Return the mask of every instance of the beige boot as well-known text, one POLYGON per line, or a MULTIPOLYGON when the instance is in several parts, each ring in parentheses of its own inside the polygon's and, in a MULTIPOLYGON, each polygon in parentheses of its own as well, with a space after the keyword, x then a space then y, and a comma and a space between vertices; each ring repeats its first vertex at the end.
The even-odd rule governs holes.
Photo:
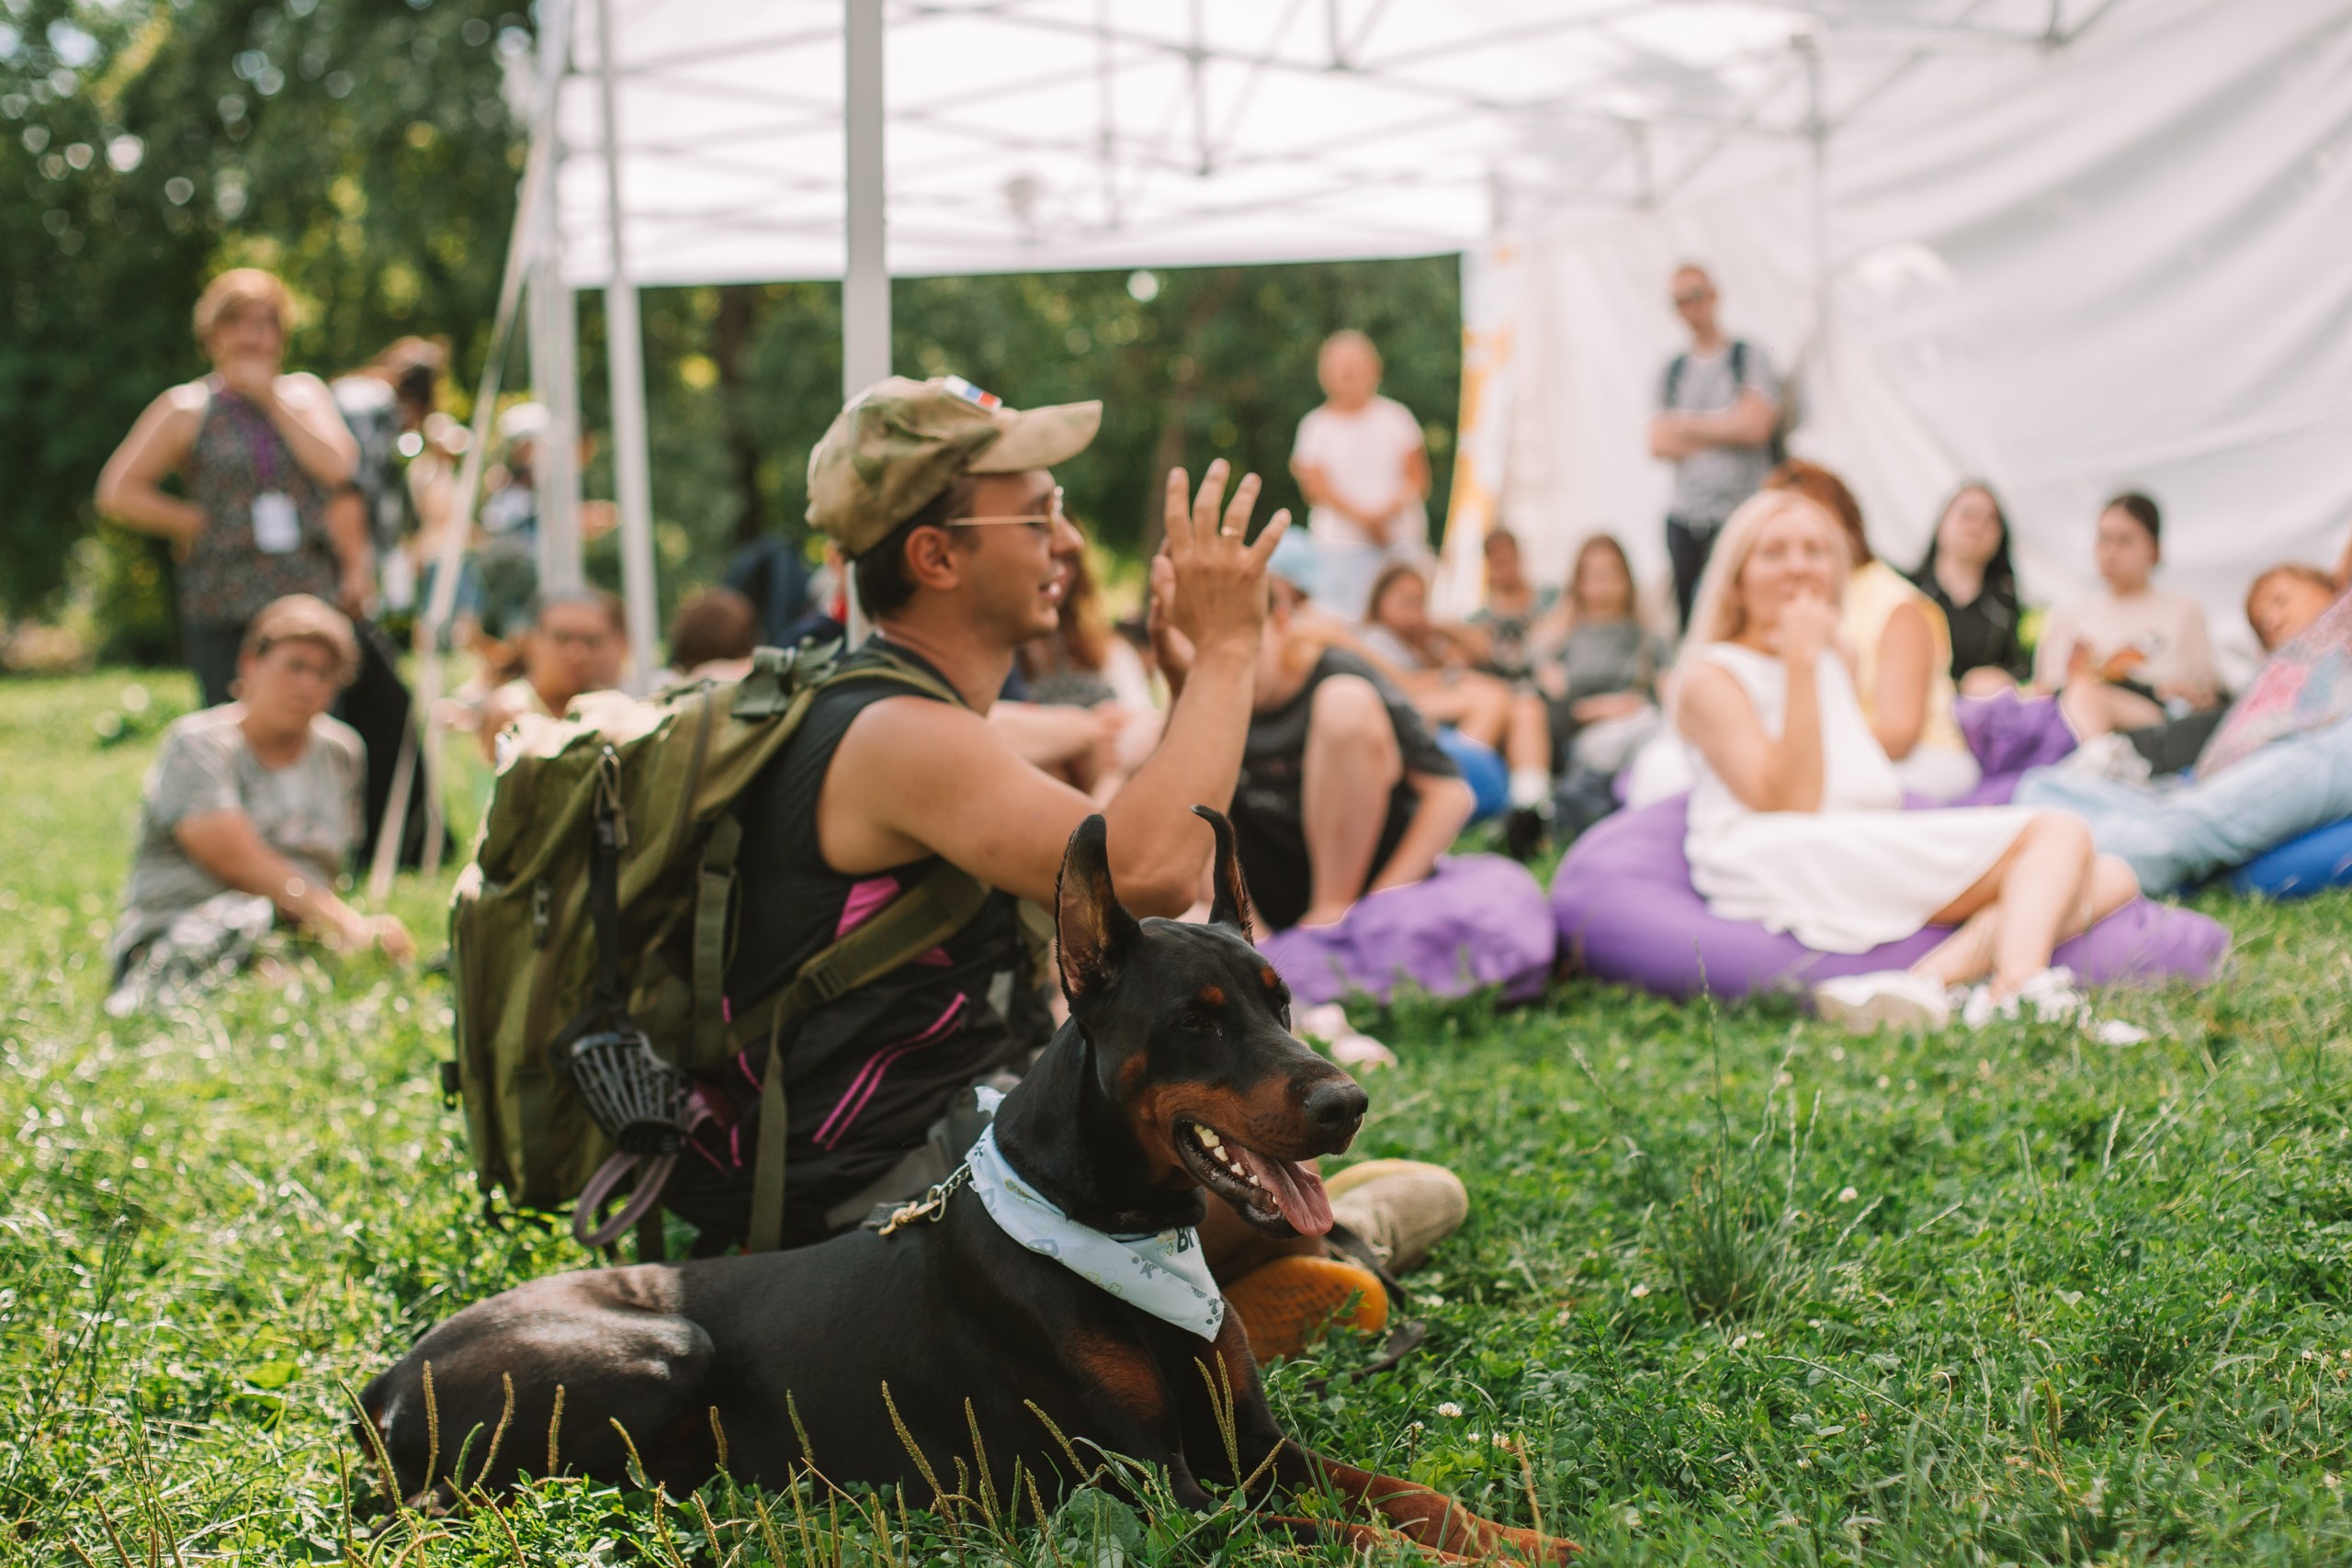
POLYGON ((1377 1159, 1358 1164, 1324 1179, 1335 1219, 1363 1239, 1392 1274, 1402 1274, 1422 1264, 1435 1246, 1459 1229, 1467 1216, 1468 1200, 1464 1184, 1449 1169, 1433 1164, 1402 1159, 1377 1159))

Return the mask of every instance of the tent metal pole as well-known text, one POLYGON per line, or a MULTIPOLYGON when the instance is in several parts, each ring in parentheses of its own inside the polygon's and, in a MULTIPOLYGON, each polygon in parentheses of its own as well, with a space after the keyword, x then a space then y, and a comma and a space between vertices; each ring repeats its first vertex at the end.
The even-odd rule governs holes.
MULTIPOLYGON (((886 248, 885 94, 882 0, 844 0, 845 259, 842 300, 843 400, 890 375, 891 302, 886 248)), ((863 641, 868 628, 856 601, 853 569, 850 587, 848 638, 852 646, 863 641)))
MULTIPOLYGON (((537 501, 537 570, 542 591, 558 592, 577 587, 583 580, 579 526, 580 481, 578 463, 580 420, 577 356, 576 300, 563 273, 560 204, 550 185, 548 198, 539 203, 533 231, 531 269, 526 285, 529 356, 535 397, 548 412, 550 425, 537 444, 531 475, 537 501)), ((548 147, 550 164, 559 167, 564 156, 556 110, 560 95, 551 90, 541 95, 533 129, 534 139, 548 147)), ((559 80, 569 68, 569 60, 549 62, 559 80)), ((571 0, 547 0, 547 5, 570 10, 571 0)))
POLYGON ((609 262, 605 289, 607 352, 614 441, 614 459, 628 628, 633 654, 632 688, 642 691, 647 683, 657 647, 655 589, 642 341, 638 294, 627 266, 621 171, 621 130, 616 103, 614 10, 616 0, 598 0, 599 88, 602 113, 609 262))
POLYGON ((1811 145, 1808 191, 1815 286, 1814 367, 1825 380, 1834 373, 1828 368, 1831 354, 1832 266, 1829 250, 1826 169, 1830 128, 1825 107, 1820 39, 1807 32, 1796 39, 1803 59, 1807 96, 1806 132, 1811 145))
MULTIPOLYGON (((476 394, 469 440, 459 466, 452 511, 435 560, 432 587, 420 612, 415 644, 418 663, 414 709, 422 728, 421 769, 426 817, 422 874, 428 881, 438 874, 443 836, 441 809, 443 731, 434 719, 446 682, 440 642, 454 618, 460 570, 471 532, 505 359, 520 310, 537 203, 552 200, 553 147, 534 138, 522 179, 489 344, 476 394)), ((379 904, 390 889, 398 855, 394 852, 407 812, 407 789, 396 786, 382 824, 368 882, 369 899, 379 904)))

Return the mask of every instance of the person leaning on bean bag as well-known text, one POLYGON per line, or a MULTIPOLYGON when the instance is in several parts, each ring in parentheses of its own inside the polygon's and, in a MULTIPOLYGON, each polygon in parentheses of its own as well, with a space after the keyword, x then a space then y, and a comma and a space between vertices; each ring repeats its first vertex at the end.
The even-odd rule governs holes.
POLYGON ((2183 778, 2132 782, 2058 766, 2029 771, 2016 792, 2018 803, 2069 810, 2087 820, 2100 850, 2128 863, 2151 894, 2177 890, 2247 862, 2299 836, 2352 815, 2352 598, 2339 597, 2333 581, 2314 567, 2274 567, 2256 581, 2248 597, 2248 617, 2271 655, 2205 741, 2192 772, 2183 778))

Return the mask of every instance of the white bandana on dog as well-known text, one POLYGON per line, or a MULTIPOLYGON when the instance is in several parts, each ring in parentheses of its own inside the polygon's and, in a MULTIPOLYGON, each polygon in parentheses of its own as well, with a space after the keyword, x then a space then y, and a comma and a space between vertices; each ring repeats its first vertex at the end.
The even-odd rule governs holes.
POLYGON ((1204 1260, 1197 1229, 1186 1226, 1138 1236, 1114 1236, 1078 1224, 1019 1177, 998 1149, 993 1125, 984 1131, 967 1156, 970 1184, 1001 1230, 1025 1248, 1057 1261, 1109 1293, 1204 1339, 1215 1339, 1227 1308, 1204 1260))

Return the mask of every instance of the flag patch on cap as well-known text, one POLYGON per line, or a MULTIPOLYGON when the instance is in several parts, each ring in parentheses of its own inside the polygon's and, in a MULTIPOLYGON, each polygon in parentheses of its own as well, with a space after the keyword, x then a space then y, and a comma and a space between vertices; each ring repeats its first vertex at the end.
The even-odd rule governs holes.
POLYGON ((1001 399, 959 377, 952 376, 942 378, 946 389, 986 411, 993 411, 1002 406, 1001 399))

